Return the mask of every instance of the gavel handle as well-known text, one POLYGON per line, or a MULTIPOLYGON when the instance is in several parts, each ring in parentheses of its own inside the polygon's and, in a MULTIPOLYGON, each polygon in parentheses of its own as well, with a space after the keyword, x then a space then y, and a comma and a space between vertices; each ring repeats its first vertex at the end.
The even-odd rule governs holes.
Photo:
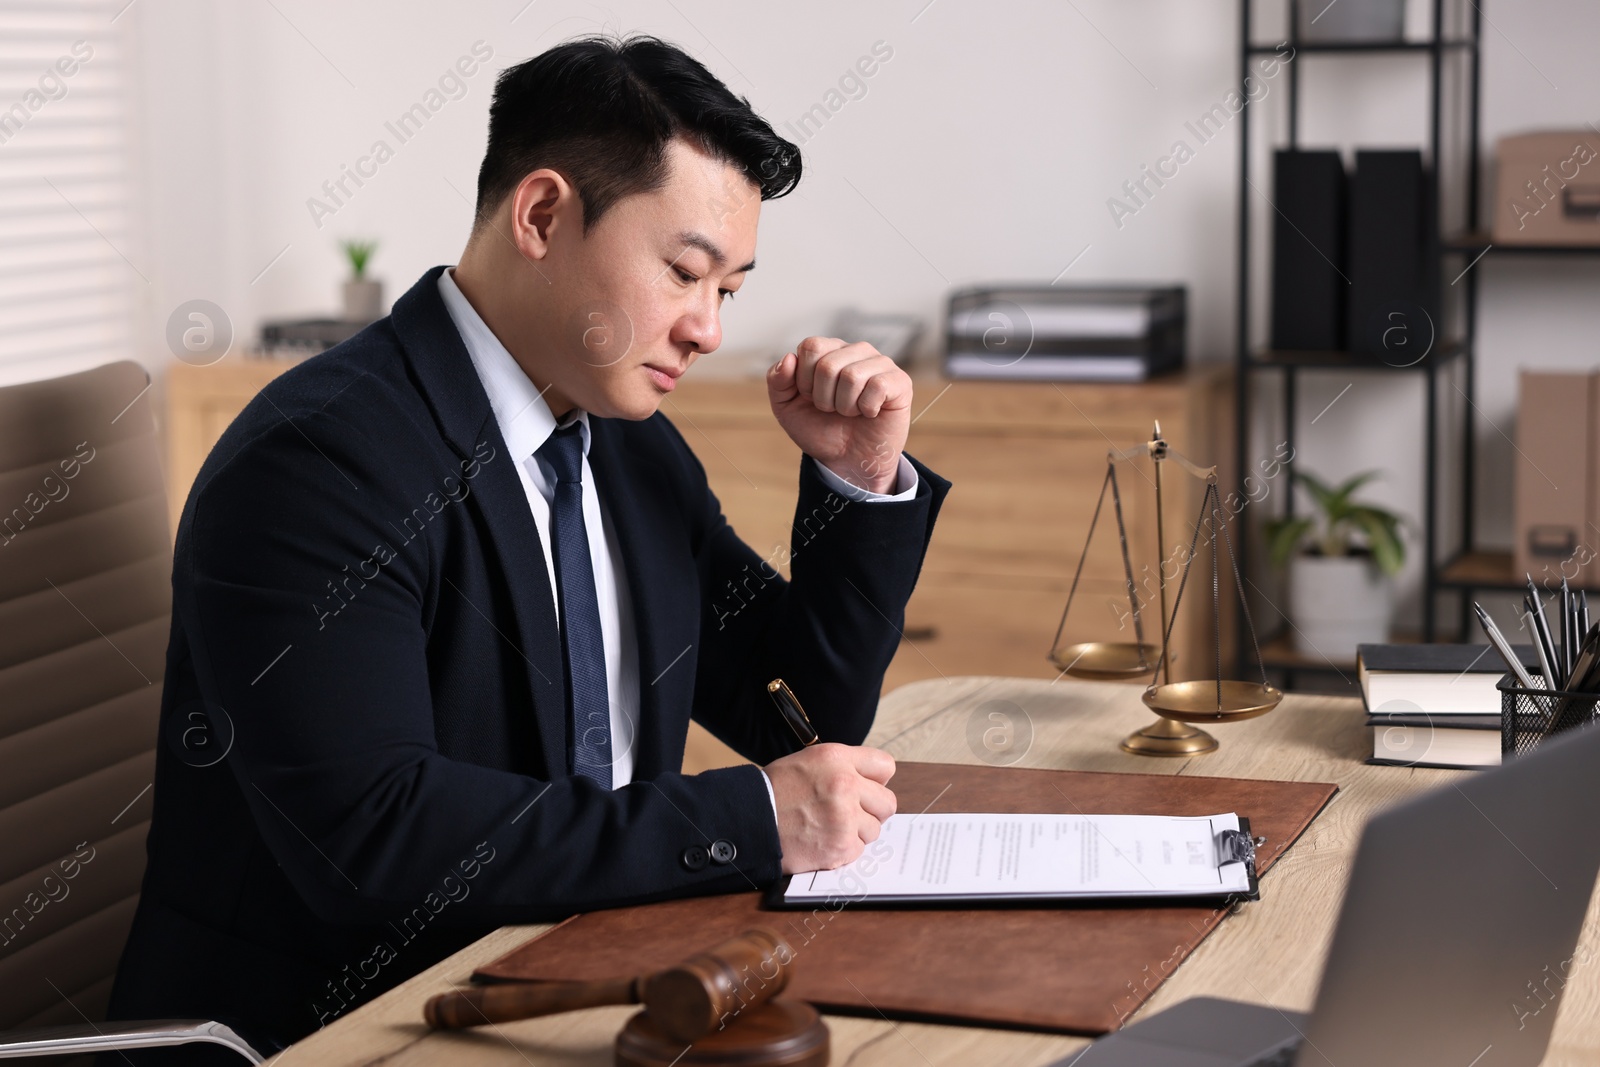
POLYGON ((621 978, 608 980, 573 982, 504 983, 459 990, 434 996, 425 1005, 424 1014, 427 1024, 436 1029, 456 1029, 559 1013, 589 1007, 641 1003, 641 989, 637 978, 621 978))

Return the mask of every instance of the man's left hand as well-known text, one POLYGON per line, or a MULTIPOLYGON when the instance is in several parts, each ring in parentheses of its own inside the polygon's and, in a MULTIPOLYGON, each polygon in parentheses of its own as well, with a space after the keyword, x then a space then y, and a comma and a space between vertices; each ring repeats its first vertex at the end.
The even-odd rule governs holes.
POLYGON ((892 493, 909 428, 912 387, 910 375, 868 343, 809 336, 771 368, 767 375, 769 398, 776 419, 802 451, 846 481, 862 489, 879 493, 892 493))

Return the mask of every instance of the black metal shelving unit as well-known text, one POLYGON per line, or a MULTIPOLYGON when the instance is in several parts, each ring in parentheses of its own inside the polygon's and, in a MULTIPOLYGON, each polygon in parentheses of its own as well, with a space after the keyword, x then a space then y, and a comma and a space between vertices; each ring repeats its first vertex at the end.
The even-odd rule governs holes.
MULTIPOLYGON (((1303 370, 1338 369, 1374 374, 1420 374, 1425 380, 1425 434, 1423 522, 1424 588, 1422 640, 1434 640, 1437 631, 1436 600, 1440 588, 1465 588, 1449 575, 1439 559, 1440 379, 1449 372, 1462 379, 1456 390, 1462 398, 1460 551, 1450 561, 1459 568, 1473 542, 1474 332, 1476 312, 1476 276, 1468 269, 1459 316, 1446 311, 1444 287, 1438 284, 1447 262, 1459 260, 1463 266, 1489 242, 1440 240, 1438 234, 1477 230, 1482 13, 1477 3, 1469 2, 1470 14, 1458 6, 1453 20, 1465 34, 1445 37, 1445 0, 1431 0, 1432 33, 1428 40, 1381 43, 1299 43, 1298 3, 1286 0, 1290 40, 1296 53, 1287 67, 1287 148, 1300 146, 1300 63, 1317 56, 1386 55, 1422 57, 1429 65, 1428 192, 1435 217, 1425 260, 1436 273, 1431 290, 1440 294, 1436 343, 1424 358, 1409 366, 1392 366, 1372 357, 1345 352, 1277 351, 1257 348, 1252 337, 1251 158, 1252 124, 1249 106, 1241 110, 1238 222, 1237 342, 1235 388, 1237 487, 1241 499, 1249 499, 1245 479, 1252 471, 1250 432, 1255 409, 1250 401, 1257 378, 1275 375, 1279 378, 1284 438, 1292 449, 1296 442, 1297 375, 1303 370), (1447 224, 1440 192, 1446 168, 1442 156, 1445 62, 1452 55, 1467 63, 1465 178, 1465 224, 1447 224), (1461 326, 1452 331, 1449 323, 1460 318, 1461 326)), ((1268 638, 1262 652, 1267 665, 1291 684, 1296 673, 1336 671, 1353 677, 1353 663, 1322 663, 1292 652, 1283 634, 1268 638)), ((1249 77, 1251 58, 1277 52, 1279 46, 1253 42, 1252 0, 1240 0, 1239 84, 1249 77)), ((1293 512, 1292 460, 1279 476, 1285 512, 1293 512)), ((1251 537, 1248 523, 1239 524, 1240 568, 1248 568, 1251 537)), ((1238 632, 1239 670, 1246 670, 1250 648, 1242 619, 1238 632)))

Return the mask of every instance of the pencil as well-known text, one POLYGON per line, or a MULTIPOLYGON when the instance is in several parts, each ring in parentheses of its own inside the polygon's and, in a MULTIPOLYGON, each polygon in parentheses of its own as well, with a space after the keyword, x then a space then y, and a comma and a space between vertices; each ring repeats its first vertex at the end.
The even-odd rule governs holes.
POLYGON ((1538 688, 1492 619, 1476 601, 1473 606, 1484 631, 1503 659, 1524 688, 1531 689, 1538 688))

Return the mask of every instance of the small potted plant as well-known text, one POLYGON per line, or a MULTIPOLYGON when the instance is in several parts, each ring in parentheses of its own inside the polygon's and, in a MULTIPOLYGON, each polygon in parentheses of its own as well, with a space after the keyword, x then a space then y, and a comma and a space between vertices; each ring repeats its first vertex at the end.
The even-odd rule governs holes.
POLYGON ((348 322, 370 323, 382 317, 383 289, 381 280, 366 278, 366 268, 377 246, 377 241, 346 239, 339 243, 351 267, 351 278, 343 283, 343 317, 348 322))
POLYGON ((1333 488, 1309 473, 1295 471, 1295 478, 1308 490, 1315 507, 1315 516, 1288 516, 1270 521, 1265 527, 1272 560, 1277 566, 1289 565, 1289 614, 1293 627, 1295 645, 1300 652, 1335 660, 1352 659, 1359 643, 1380 643, 1387 640, 1392 597, 1392 578, 1404 565, 1405 547, 1400 537, 1401 517, 1387 510, 1352 500, 1354 492, 1378 475, 1376 470, 1358 474, 1333 488))

